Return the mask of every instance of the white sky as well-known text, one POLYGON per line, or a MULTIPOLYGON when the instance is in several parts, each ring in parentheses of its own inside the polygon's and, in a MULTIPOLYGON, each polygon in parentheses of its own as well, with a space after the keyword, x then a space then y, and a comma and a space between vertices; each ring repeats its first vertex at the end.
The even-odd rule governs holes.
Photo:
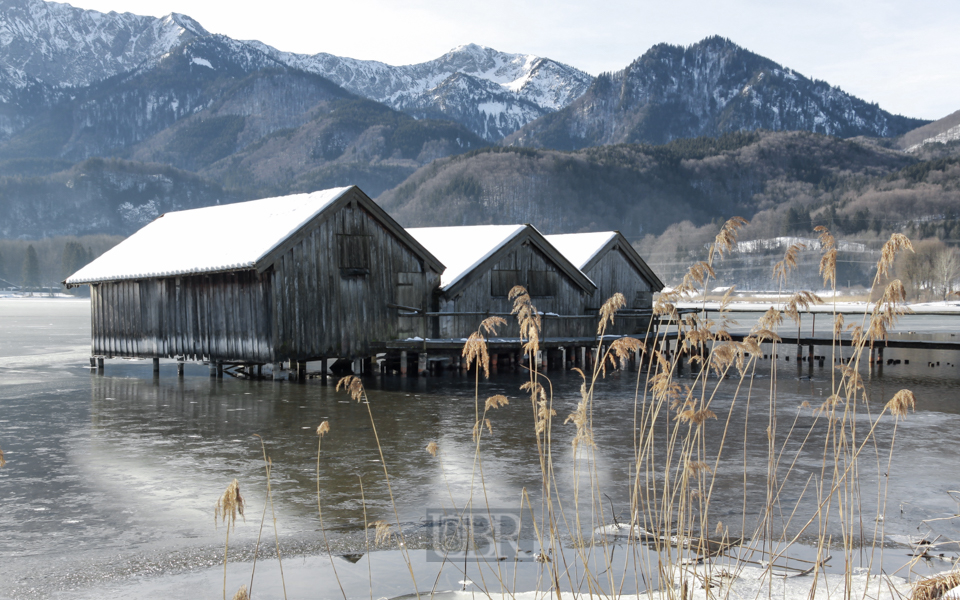
POLYGON ((272 0, 266 3, 241 0, 75 0, 68 3, 84 8, 160 16, 176 11, 192 16, 208 30, 238 39, 256 39, 283 50, 305 53, 321 52, 400 65, 428 61, 459 45, 473 42, 505 51, 546 56, 594 74, 621 69, 658 42, 689 45, 715 33, 809 77, 824 80, 889 111, 919 118, 938 119, 960 108, 960 3, 955 0, 658 0, 392 0, 349 0, 345 2, 306 0, 272 0))

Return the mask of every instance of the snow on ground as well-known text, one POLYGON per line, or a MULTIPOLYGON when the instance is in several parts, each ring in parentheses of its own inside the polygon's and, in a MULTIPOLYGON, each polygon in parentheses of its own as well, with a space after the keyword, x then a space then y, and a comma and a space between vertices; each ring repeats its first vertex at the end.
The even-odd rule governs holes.
MULTIPOLYGON (((850 579, 850 596, 844 596, 845 575, 840 574, 784 576, 767 569, 745 566, 736 567, 719 564, 682 566, 684 578, 690 582, 687 587, 689 600, 752 600, 759 599, 796 600, 839 598, 849 597, 864 600, 901 600, 910 596, 911 586, 906 579, 895 576, 881 576, 855 572, 850 579)), ((543 600, 548 599, 579 600, 590 596, 582 593, 576 594, 568 592, 555 593, 548 590, 510 593, 487 592, 479 589, 469 589, 462 591, 434 592, 429 597, 438 600, 472 600, 484 598, 495 600, 543 600)), ((626 594, 614 596, 593 595, 598 598, 614 597, 623 600, 654 600, 668 597, 666 590, 640 595, 626 594)), ((407 600, 415 595, 399 596, 392 600, 407 600)), ((675 572, 675 581, 680 581, 680 572, 675 572)))

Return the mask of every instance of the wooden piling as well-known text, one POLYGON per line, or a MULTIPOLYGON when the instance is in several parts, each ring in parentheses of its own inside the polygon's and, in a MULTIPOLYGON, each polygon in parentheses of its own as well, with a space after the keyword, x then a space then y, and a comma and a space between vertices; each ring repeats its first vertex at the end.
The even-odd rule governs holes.
POLYGON ((183 378, 184 376, 184 369, 185 365, 184 361, 178 361, 177 364, 177 374, 179 378, 183 378))
POLYGON ((428 354, 425 352, 419 352, 418 355, 418 376, 425 376, 429 375, 428 370, 429 361, 428 360, 428 354))

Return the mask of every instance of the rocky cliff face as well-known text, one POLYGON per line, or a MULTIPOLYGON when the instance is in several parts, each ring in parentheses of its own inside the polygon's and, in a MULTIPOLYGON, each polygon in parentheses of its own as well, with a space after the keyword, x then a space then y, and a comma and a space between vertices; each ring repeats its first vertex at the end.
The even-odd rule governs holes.
POLYGON ((186 41, 210 35, 201 25, 186 15, 174 13, 160 19, 125 13, 104 13, 76 8, 70 5, 40 0, 4 0, 0 5, 0 69, 9 77, 30 77, 48 84, 74 87, 87 85, 135 68, 145 61, 157 59, 186 41))
POLYGON ((712 37, 686 48, 662 44, 654 47, 621 72, 599 76, 586 93, 570 105, 529 125, 506 140, 509 145, 541 147, 569 150, 605 144, 626 143, 665 143, 678 138, 713 136, 732 131, 749 130, 801 130, 843 137, 859 136, 894 137, 920 125, 925 121, 893 115, 824 82, 809 79, 722 38, 712 37))
MULTIPOLYGON (((445 118, 461 123, 485 139, 495 141, 537 118, 565 106, 585 91, 594 78, 570 66, 532 55, 510 54, 475 45, 460 46, 438 59, 415 65, 394 66, 375 61, 363 61, 326 54, 306 55, 284 52, 256 41, 240 42, 212 35, 190 17, 176 12, 159 19, 126 13, 101 13, 43 0, 4 0, 0 5, 0 101, 17 101, 17 91, 34 84, 52 88, 83 87, 161 60, 188 41, 217 37, 232 42, 235 52, 268 56, 274 63, 322 76, 356 94, 420 118, 445 118)), ((6 128, 16 129, 17 122, 10 122, 6 128)), ((0 134, 5 126, 0 118, 0 134)))
POLYGON ((486 140, 496 141, 535 119, 565 107, 586 91, 594 77, 572 67, 534 55, 511 54, 472 44, 457 47, 438 59, 413 65, 393 66, 377 61, 364 61, 324 54, 304 55, 282 52, 258 42, 249 42, 280 62, 326 77, 352 92, 421 118, 445 118, 461 123, 486 140))

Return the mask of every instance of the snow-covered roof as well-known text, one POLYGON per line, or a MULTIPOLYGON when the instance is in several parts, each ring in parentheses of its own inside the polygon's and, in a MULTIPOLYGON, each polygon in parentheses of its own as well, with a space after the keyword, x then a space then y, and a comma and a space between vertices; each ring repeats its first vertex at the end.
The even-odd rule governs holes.
POLYGON ((543 236, 572 263, 582 271, 586 266, 609 241, 618 235, 616 231, 549 235, 543 236))
POLYGON ((524 231, 527 225, 482 225, 478 226, 408 228, 407 232, 411 235, 432 254, 438 258, 446 267, 441 277, 441 289, 446 290, 457 282, 511 240, 524 231))
POLYGON ((251 268, 291 235, 333 203, 351 188, 343 187, 314 192, 197 209, 165 213, 107 252, 69 277, 64 283, 72 285, 101 281, 148 278, 244 269, 251 268))

